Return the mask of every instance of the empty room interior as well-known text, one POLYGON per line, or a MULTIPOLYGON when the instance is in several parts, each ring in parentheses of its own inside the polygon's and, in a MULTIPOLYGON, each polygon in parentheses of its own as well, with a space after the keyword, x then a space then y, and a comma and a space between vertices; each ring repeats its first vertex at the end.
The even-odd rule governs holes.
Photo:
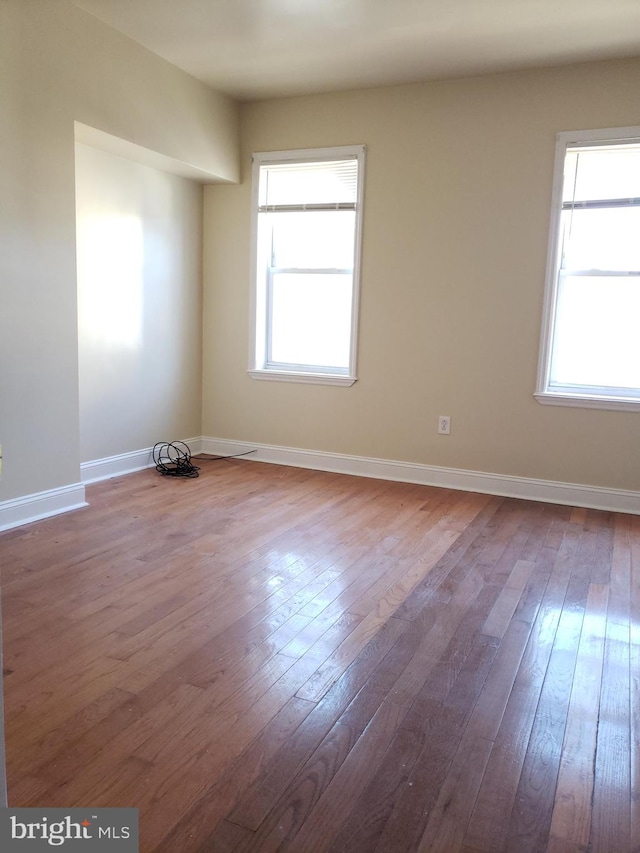
POLYGON ((640 845, 640 5, 622 0, 453 0, 1 0, 0 549, 4 727, 0 797, 10 809, 135 809, 140 852, 443 853, 638 853, 640 845))

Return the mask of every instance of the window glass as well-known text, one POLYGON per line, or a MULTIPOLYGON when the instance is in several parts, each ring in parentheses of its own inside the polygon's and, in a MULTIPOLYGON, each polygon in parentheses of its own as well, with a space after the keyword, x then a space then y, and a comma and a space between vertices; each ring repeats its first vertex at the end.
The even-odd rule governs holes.
POLYGON ((278 273, 273 275, 272 338, 271 361, 279 363, 315 365, 321 367, 347 368, 349 363, 350 330, 351 326, 351 275, 335 275, 278 273))
POLYGON ((324 211, 286 212, 267 214, 272 231, 272 263, 275 268, 288 268, 307 269, 311 268, 334 269, 353 269, 354 259, 355 211, 324 211))
POLYGON ((572 385, 640 389, 640 335, 638 331, 638 320, 640 316, 640 277, 566 276, 562 280, 557 306, 551 378, 551 386, 567 386, 572 385))
POLYGON ((569 270, 640 271, 640 207, 626 207, 622 208, 601 208, 565 210, 562 215, 563 243, 563 253, 562 268, 569 270))

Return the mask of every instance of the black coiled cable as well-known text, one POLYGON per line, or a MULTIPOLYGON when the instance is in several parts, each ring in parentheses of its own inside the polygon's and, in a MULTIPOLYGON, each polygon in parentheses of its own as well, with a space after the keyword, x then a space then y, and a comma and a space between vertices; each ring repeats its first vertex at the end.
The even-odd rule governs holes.
POLYGON ((196 458, 200 461, 216 461, 236 458, 252 454, 255 450, 247 451, 243 453, 225 456, 193 457, 187 444, 180 441, 172 442, 158 442, 153 448, 153 460, 157 471, 163 475, 176 477, 197 478, 199 474, 200 468, 192 463, 192 458, 196 458))
POLYGON ((183 442, 177 441, 175 442, 158 442, 153 449, 153 459, 157 471, 166 476, 195 478, 199 476, 199 467, 191 463, 191 453, 189 447, 183 442))

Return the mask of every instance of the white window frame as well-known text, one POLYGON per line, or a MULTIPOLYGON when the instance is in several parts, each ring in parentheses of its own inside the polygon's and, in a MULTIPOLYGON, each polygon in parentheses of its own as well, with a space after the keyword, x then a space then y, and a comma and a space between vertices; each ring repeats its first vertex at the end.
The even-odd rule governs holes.
POLYGON ((365 145, 356 145, 310 149, 300 149, 253 153, 252 179, 251 279, 249 375, 254 379, 350 386, 356 382, 361 252, 365 155, 365 145), (326 370, 308 365, 301 365, 286 369, 268 363, 267 358, 268 299, 267 294, 268 285, 258 273, 258 224, 260 167, 268 163, 299 162, 317 162, 321 160, 336 160, 354 157, 358 160, 358 180, 357 193, 352 298, 349 365, 347 369, 326 370))
POLYGON ((563 200, 564 166, 567 148, 577 145, 596 145, 600 143, 627 143, 640 142, 640 127, 612 128, 563 132, 557 134, 549 239, 541 337, 536 390, 534 396, 541 404, 614 410, 640 410, 640 398, 625 397, 610 393, 610 389, 593 386, 581 391, 553 390, 550 386, 550 376, 556 305, 558 296, 558 275, 561 249, 560 229, 563 200))

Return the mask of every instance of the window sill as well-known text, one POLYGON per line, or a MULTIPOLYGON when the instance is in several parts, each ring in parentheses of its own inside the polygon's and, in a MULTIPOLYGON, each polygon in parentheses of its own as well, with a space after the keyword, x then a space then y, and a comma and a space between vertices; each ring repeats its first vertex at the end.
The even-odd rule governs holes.
POLYGON ((252 369, 248 371, 251 378, 259 380, 314 384, 335 385, 347 387, 353 385, 356 381, 356 377, 352 376, 344 376, 329 374, 296 372, 294 371, 252 369))
POLYGON ((534 396, 538 402, 544 405, 549 405, 597 409, 602 410, 635 411, 640 411, 640 399, 626 398, 613 398, 574 394, 564 394, 545 392, 536 392, 534 396))

